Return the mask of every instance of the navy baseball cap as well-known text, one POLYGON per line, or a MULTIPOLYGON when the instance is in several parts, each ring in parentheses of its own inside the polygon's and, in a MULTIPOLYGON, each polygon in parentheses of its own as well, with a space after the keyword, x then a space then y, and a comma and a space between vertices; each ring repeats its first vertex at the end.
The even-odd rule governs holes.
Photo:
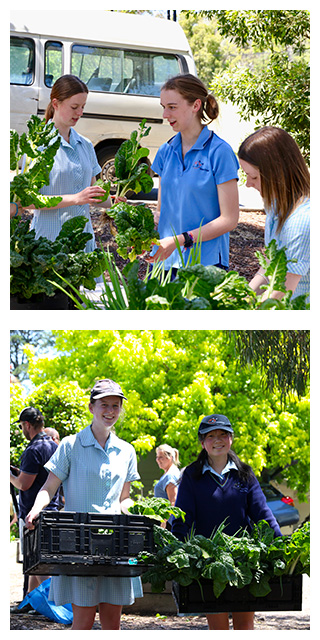
POLYGON ((217 429, 222 429, 231 433, 232 434, 234 433, 233 429, 229 420, 227 417, 221 414, 213 414, 204 417, 201 422, 198 431, 198 436, 203 435, 217 429))
POLYGON ((22 422, 32 422, 39 418, 43 418, 41 412, 37 409, 33 407, 28 407, 24 409, 23 409, 19 417, 15 422, 11 423, 12 424, 16 424, 22 422))
POLYGON ((96 382, 94 386, 91 391, 90 397, 90 401, 99 399, 108 396, 118 396, 126 400, 128 399, 125 397, 119 384, 110 379, 104 379, 96 382))

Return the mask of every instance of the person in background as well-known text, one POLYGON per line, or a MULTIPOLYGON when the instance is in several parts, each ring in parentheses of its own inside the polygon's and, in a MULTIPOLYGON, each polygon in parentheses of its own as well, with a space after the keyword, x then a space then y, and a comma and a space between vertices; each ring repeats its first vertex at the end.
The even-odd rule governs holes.
MULTIPOLYGON (((176 505, 186 513, 185 523, 181 518, 172 520, 172 533, 182 541, 191 531, 209 538, 215 528, 225 522, 224 532, 228 535, 236 535, 240 528, 245 528, 250 532, 252 524, 265 519, 274 530, 276 536, 280 536, 281 532, 278 524, 266 502, 266 500, 258 481, 249 465, 241 461, 231 448, 234 431, 228 418, 220 414, 204 416, 199 426, 198 435, 202 449, 196 461, 185 468, 179 486, 176 505)), ((254 629, 254 612, 233 612, 233 629, 238 630, 254 629)), ((209 630, 229 630, 228 613, 207 613, 209 630)))
MULTIPOLYGON (((60 444, 60 437, 59 433, 56 429, 49 427, 44 429, 45 433, 50 437, 51 437, 54 442, 58 445, 60 444)), ((60 485, 59 492, 59 508, 58 506, 59 511, 63 509, 64 509, 65 502, 63 493, 63 489, 62 485, 60 485)))
POLYGON ((180 472, 178 467, 180 463, 179 460, 179 454, 178 450, 166 444, 156 447, 156 461, 160 469, 164 470, 164 473, 154 487, 154 493, 155 497, 165 498, 169 500, 172 506, 174 506, 177 494, 177 487, 180 476, 180 472))
POLYGON ((51 437, 54 442, 58 445, 60 444, 60 437, 58 432, 56 429, 49 427, 48 427, 44 429, 44 432, 50 437, 51 437))
POLYGON ((146 259, 151 263, 162 260, 166 271, 172 268, 172 280, 181 264, 175 241, 175 233, 179 245, 186 250, 184 260, 188 259, 190 249, 197 240, 201 238, 201 265, 214 265, 227 269, 229 265, 229 232, 237 226, 239 215, 239 202, 237 182, 239 165, 236 156, 230 146, 207 127, 218 117, 219 107, 213 95, 209 94, 205 86, 197 77, 190 74, 182 74, 168 79, 161 89, 161 104, 163 108, 163 116, 169 123, 176 135, 161 146, 152 165, 152 169, 159 175, 158 205, 156 223, 159 219, 158 229, 160 236, 160 246, 155 248, 152 256, 146 259))
MULTIPOLYGON (((128 513, 128 508, 134 503, 130 498, 130 483, 140 478, 137 469, 136 453, 132 445, 116 436, 112 429, 121 415, 123 401, 125 397, 120 386, 111 379, 97 381, 91 391, 89 409, 93 417, 92 423, 80 432, 63 438, 56 452, 45 466, 49 472, 47 481, 39 492, 26 520, 26 524, 30 529, 34 528, 33 522, 63 482, 66 511, 104 513, 113 514, 128 513)), ((132 604, 136 597, 142 597, 141 578, 99 576, 95 577, 87 577, 59 575, 52 577, 50 586, 49 599, 58 605, 72 603, 73 617, 72 630, 91 630, 98 606, 102 629, 120 630, 122 606, 132 604)))
MULTIPOLYGON (((44 433, 44 418, 40 411, 33 407, 28 407, 21 412, 19 418, 15 423, 20 423, 23 434, 29 443, 22 455, 20 461, 20 470, 14 469, 10 470, 10 483, 19 490, 19 533, 21 549, 23 555, 23 531, 25 524, 25 519, 33 504, 36 496, 48 477, 48 471, 44 466, 57 449, 57 444, 48 436, 44 433)), ((28 591, 31 591, 49 577, 42 575, 31 575, 29 579, 28 591)), ((50 510, 57 510, 59 506, 59 497, 57 492, 53 492, 50 500, 45 507, 50 510)))
MULTIPOLYGON (((284 248, 288 263, 286 281, 286 289, 293 292, 292 299, 302 294, 310 294, 310 176, 308 168, 298 146, 292 137, 283 129, 272 126, 265 126, 247 137, 240 146, 238 153, 240 164, 247 177, 247 187, 252 187, 258 190, 263 199, 266 213, 265 236, 265 242, 266 246, 275 238, 278 249, 284 248)), ((268 278, 265 274, 264 270, 261 266, 250 283, 250 287, 259 294, 263 293, 262 285, 268 284, 268 278)), ((271 297, 280 299, 284 296, 284 292, 274 292, 271 297)))

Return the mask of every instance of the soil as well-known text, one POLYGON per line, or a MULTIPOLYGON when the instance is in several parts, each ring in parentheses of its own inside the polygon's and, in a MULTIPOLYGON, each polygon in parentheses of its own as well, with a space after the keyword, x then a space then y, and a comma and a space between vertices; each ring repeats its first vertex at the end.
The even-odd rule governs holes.
MULTIPOLYGON (((204 630, 208 629, 205 616, 178 616, 171 613, 161 615, 154 611, 147 615, 124 613, 121 619, 121 630, 165 630, 169 631, 176 630, 204 630)), ((255 613, 255 630, 310 630, 310 579, 304 575, 303 582, 303 600, 302 611, 259 613, 255 613)), ((10 630, 67 630, 71 627, 56 623, 39 614, 26 613, 10 614, 10 630)), ((16 546, 12 541, 10 545, 10 606, 15 608, 22 599, 23 585, 22 565, 17 563, 15 558, 16 546)), ((101 630, 98 614, 94 623, 93 630, 101 630)))

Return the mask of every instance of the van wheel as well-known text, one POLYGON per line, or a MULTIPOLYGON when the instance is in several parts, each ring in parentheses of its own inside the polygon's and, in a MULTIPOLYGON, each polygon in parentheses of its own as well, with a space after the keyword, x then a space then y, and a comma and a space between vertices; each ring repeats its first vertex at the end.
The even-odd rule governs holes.
MULTIPOLYGON (((110 181, 113 185, 113 180, 115 176, 115 172, 114 165, 115 156, 118 150, 120 145, 118 146, 112 146, 102 149, 97 152, 97 158, 99 163, 101 167, 101 172, 100 177, 105 181, 110 181)), ((115 186, 111 186, 110 192, 114 194, 116 190, 115 186)))

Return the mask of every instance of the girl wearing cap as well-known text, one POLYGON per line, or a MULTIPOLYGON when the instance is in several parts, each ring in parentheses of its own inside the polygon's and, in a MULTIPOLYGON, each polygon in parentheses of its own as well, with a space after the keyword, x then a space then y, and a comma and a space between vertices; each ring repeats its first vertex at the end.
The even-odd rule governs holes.
POLYGON ((178 467, 180 463, 179 460, 179 454, 178 450, 166 444, 156 447, 156 461, 160 469, 164 470, 164 473, 154 487, 154 493, 155 497, 167 499, 170 501, 171 505, 175 504, 177 493, 177 485, 179 480, 180 474, 178 467))
POLYGON ((213 95, 209 94, 205 86, 197 77, 190 74, 182 74, 169 79, 163 86, 161 92, 161 104, 164 110, 163 115, 177 135, 161 146, 152 165, 152 169, 160 176, 157 217, 160 239, 160 246, 156 248, 152 257, 148 258, 148 262, 164 261, 165 270, 172 268, 173 277, 181 263, 174 236, 176 233, 178 244, 186 249, 185 260, 188 259, 190 247, 200 238, 202 243, 201 250, 201 264, 206 265, 216 265, 226 269, 229 264, 229 232, 237 226, 239 215, 239 206, 237 182, 239 163, 230 145, 206 127, 217 118, 219 112, 218 105, 213 95))
MULTIPOLYGON (((292 137, 283 129, 272 126, 266 126, 255 132, 243 141, 238 152, 240 164, 247 177, 247 187, 252 187, 258 190, 263 198, 266 213, 265 234, 265 244, 268 245, 274 238, 279 249, 284 248, 288 262, 288 271, 286 277, 286 289, 293 292, 292 298, 310 293, 310 176, 308 168, 298 146, 292 137)), ((261 266, 250 283, 251 288, 259 294, 264 292, 260 287, 269 282, 264 270, 261 266)), ((271 297, 278 298, 283 298, 284 292, 274 292, 271 297)))
MULTIPOLYGON (((196 461, 186 467, 180 482, 176 503, 186 514, 185 524, 181 519, 173 520, 172 533, 182 540, 194 529, 194 533, 210 537, 212 531, 225 521, 225 534, 234 535, 241 528, 251 529, 251 521, 256 523, 261 520, 266 520, 274 530, 277 537, 282 535, 278 524, 267 504, 259 483, 250 466, 241 461, 231 449, 233 432, 230 422, 226 416, 219 414, 213 414, 203 418, 198 430, 198 434, 202 449, 196 461)), ((253 629, 254 612, 233 612, 233 626, 235 630, 253 629)), ((209 629, 229 630, 228 613, 207 614, 209 629)))
MULTIPOLYGON (((26 519, 26 527, 34 528, 33 521, 63 483, 66 511, 118 514, 126 512, 132 501, 129 496, 131 481, 139 479, 136 456, 133 446, 117 437, 112 430, 120 415, 124 396, 120 386, 112 380, 101 380, 96 383, 91 392, 89 409, 93 416, 92 423, 79 433, 63 438, 56 452, 45 466, 50 472, 47 480, 38 494, 34 504, 26 519)), ((59 575, 52 577, 49 598, 58 605, 72 603, 73 616, 72 630, 91 630, 98 605, 101 628, 119 630, 122 606, 133 604, 135 597, 143 597, 140 578, 114 577, 84 577, 59 575)))

